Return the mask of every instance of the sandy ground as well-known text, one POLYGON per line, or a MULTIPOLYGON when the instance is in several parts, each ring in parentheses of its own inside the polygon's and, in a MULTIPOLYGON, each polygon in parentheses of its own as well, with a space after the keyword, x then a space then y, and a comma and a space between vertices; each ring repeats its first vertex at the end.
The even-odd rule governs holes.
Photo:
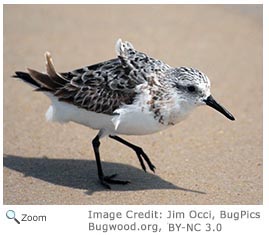
POLYGON ((176 5, 113 6, 109 5, 53 6, 39 6, 4 5, 4 161, 4 204, 262 204, 262 171, 263 167, 262 154, 262 8, 258 6, 176 5), (236 116, 236 121, 232 122, 209 107, 201 107, 195 110, 187 120, 163 132, 145 136, 127 136, 126 139, 142 147, 146 151, 157 168, 155 174, 143 172, 135 155, 131 150, 110 139, 102 139, 101 154, 104 169, 107 174, 118 173, 118 177, 130 180, 131 184, 123 186, 115 185, 110 192, 98 184, 91 141, 97 131, 72 123, 63 125, 46 122, 44 115, 49 105, 48 97, 36 92, 32 92, 32 88, 20 82, 10 78, 15 70, 23 70, 27 67, 44 70, 44 62, 43 53, 48 50, 52 53, 58 71, 66 71, 115 57, 114 44, 119 37, 132 42, 136 48, 164 61, 173 66, 192 66, 200 69, 208 75, 212 84, 212 95, 236 116))

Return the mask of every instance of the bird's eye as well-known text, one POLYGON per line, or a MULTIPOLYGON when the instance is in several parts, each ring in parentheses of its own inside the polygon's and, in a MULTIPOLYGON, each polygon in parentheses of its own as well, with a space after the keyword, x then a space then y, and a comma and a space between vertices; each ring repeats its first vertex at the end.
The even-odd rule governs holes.
POLYGON ((191 85, 187 87, 188 91, 191 92, 195 92, 196 90, 195 86, 191 85))

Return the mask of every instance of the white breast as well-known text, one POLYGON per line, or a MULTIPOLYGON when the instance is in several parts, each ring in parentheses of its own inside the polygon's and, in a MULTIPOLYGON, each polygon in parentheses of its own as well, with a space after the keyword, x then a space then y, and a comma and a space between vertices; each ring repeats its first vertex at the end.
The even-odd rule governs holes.
POLYGON ((138 105, 126 105, 116 110, 114 115, 110 115, 92 112, 75 106, 71 104, 63 102, 58 101, 56 97, 49 95, 52 103, 47 112, 46 117, 48 121, 54 121, 62 123, 68 122, 70 121, 84 125, 97 130, 103 130, 104 135, 113 134, 138 135, 144 135, 154 133, 167 128, 167 126, 161 124, 156 120, 154 118, 154 114, 147 109, 149 108, 142 107, 138 105))
POLYGON ((142 107, 135 105, 127 105, 115 111, 118 115, 114 116, 112 120, 114 124, 116 133, 130 135, 144 135, 154 133, 162 130, 169 127, 160 123, 155 119, 154 118, 154 113, 149 111, 147 107, 142 107))

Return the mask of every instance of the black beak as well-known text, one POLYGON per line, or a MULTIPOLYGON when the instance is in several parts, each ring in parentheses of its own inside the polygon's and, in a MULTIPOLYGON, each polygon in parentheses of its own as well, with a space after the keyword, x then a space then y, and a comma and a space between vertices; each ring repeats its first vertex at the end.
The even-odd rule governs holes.
POLYGON ((209 97, 208 95, 208 98, 203 101, 209 106, 215 109, 221 113, 229 119, 231 120, 235 120, 234 116, 228 111, 226 109, 216 102, 212 96, 211 94, 209 97))

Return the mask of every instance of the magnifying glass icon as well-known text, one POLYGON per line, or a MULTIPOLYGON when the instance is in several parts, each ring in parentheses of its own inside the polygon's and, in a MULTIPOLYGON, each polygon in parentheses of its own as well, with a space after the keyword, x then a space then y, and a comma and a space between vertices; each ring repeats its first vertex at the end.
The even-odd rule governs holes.
POLYGON ((16 219, 15 215, 15 211, 11 210, 8 210, 6 213, 6 217, 9 219, 13 219, 19 224, 20 224, 19 220, 16 219))

